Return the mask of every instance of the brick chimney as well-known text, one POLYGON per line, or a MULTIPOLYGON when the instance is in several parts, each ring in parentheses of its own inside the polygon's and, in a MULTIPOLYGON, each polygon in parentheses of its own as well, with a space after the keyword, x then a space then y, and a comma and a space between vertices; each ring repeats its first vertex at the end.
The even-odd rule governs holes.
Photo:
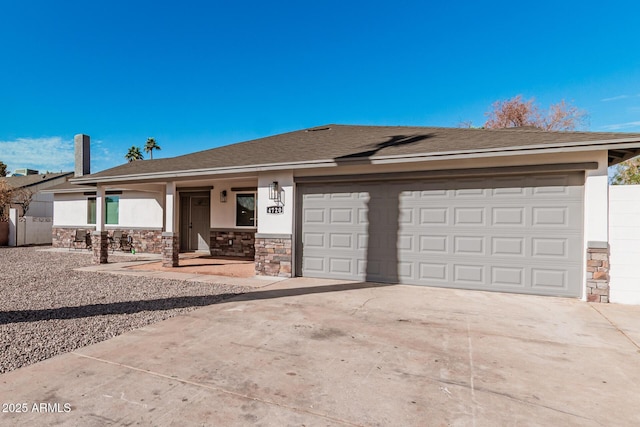
POLYGON ((90 174, 90 136, 82 134, 78 134, 74 136, 75 150, 75 172, 74 177, 80 177, 90 174))

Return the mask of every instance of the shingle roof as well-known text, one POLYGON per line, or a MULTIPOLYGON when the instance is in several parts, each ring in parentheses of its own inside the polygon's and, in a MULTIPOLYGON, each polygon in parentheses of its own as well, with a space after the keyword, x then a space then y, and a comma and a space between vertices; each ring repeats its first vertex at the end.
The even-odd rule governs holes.
POLYGON ((45 193, 52 193, 75 192, 94 191, 96 190, 95 186, 87 185, 82 185, 74 184, 68 181, 51 187, 50 187, 42 191, 45 193))
POLYGON ((373 159, 391 156, 420 155, 430 155, 478 150, 507 150, 535 146, 587 145, 591 142, 618 140, 637 141, 640 149, 640 134, 596 132, 548 132, 529 128, 483 129, 421 127, 364 126, 338 125, 331 124, 262 138, 171 158, 133 162, 83 177, 83 182, 104 178, 125 177, 129 175, 140 175, 235 167, 323 161, 345 161, 361 159, 373 159))
POLYGON ((72 172, 63 172, 61 173, 37 174, 33 175, 17 176, 4 177, 0 178, 0 181, 5 181, 13 188, 22 188, 44 183, 50 181, 54 180, 61 177, 68 176, 72 175, 72 172))

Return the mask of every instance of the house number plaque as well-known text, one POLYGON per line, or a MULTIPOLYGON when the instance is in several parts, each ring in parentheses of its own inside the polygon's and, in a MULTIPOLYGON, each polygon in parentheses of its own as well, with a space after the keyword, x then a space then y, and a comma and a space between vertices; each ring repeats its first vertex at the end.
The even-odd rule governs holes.
POLYGON ((269 206, 265 209, 267 209, 267 214, 281 214, 285 211, 284 210, 282 206, 269 206))

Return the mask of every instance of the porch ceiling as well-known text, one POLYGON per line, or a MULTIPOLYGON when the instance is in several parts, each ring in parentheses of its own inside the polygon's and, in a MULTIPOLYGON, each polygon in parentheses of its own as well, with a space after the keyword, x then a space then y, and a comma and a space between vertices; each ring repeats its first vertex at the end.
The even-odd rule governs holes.
POLYGON ((636 149, 630 148, 632 149, 617 149, 608 151, 608 162, 609 166, 612 166, 632 158, 640 155, 640 148, 634 148, 636 149))

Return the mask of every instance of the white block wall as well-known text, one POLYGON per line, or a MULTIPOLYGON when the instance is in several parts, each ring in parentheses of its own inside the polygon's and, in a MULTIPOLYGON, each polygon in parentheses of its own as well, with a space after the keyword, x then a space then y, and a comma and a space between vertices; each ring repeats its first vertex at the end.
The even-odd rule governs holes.
POLYGON ((640 305, 640 185, 616 185, 609 188, 609 238, 611 254, 610 259, 610 302, 615 303, 640 305))
POLYGON ((17 235, 17 246, 33 244, 52 244, 52 218, 48 217, 40 217, 24 216, 19 223, 17 235))

